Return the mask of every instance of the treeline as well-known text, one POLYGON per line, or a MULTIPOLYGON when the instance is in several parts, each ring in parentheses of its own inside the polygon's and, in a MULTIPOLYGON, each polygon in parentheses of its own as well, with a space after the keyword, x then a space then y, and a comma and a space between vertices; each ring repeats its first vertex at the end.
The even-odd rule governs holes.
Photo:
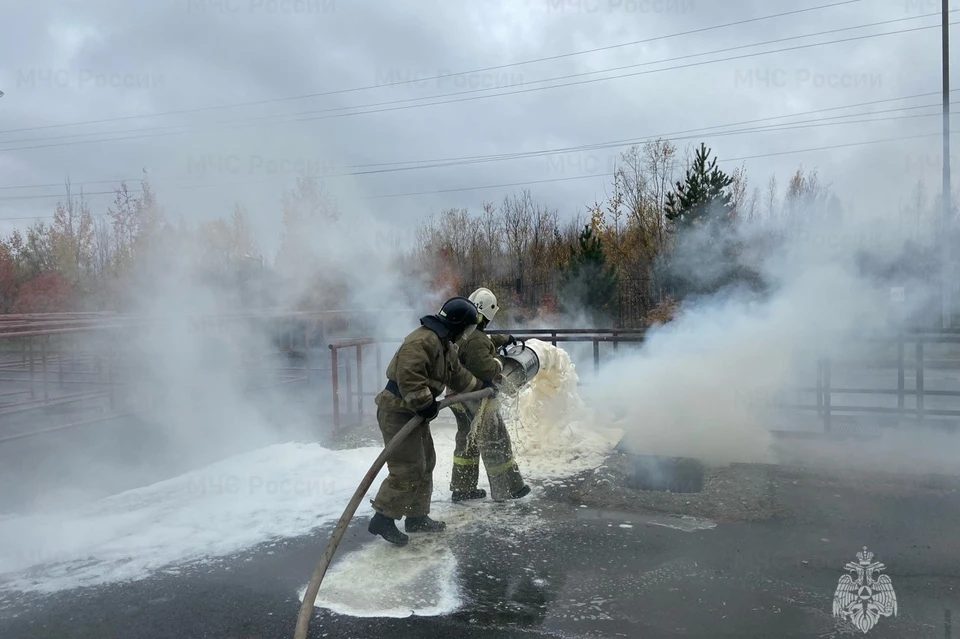
MULTIPOLYGON (((761 291, 765 282, 751 268, 756 252, 776 250, 770 236, 749 247, 737 230, 744 223, 797 232, 826 227, 844 216, 843 204, 816 172, 798 168, 782 189, 776 179, 752 188, 742 167, 728 173, 720 169, 710 149, 702 144, 681 156, 675 144, 661 139, 627 149, 620 156, 604 199, 571 216, 536 201, 527 189, 484 204, 480 210, 450 209, 421 222, 413 245, 399 246, 395 238, 379 238, 398 254, 392 268, 413 286, 431 286, 439 292, 466 294, 478 286, 489 286, 503 299, 505 322, 518 323, 560 312, 594 325, 632 327, 661 314, 678 299, 737 283, 761 291)), ((316 177, 300 176, 294 189, 282 195, 280 204, 283 214, 280 248, 272 258, 262 254, 246 211, 237 205, 231 217, 193 224, 168 219, 146 175, 136 196, 121 183, 109 208, 95 217, 81 191, 75 194, 68 182, 66 200, 56 206, 51 223, 40 222, 0 240, 0 306, 3 312, 50 312, 76 310, 128 310, 144 297, 161 275, 192 279, 231 293, 238 307, 292 306, 304 309, 335 309, 350 306, 349 286, 356 281, 355 266, 317 253, 316 238, 337 238, 351 219, 316 177)), ((923 234, 938 204, 926 196, 921 182, 899 217, 915 227, 915 254, 931 254, 918 248, 930 242, 923 234)), ((889 264, 872 264, 874 271, 898 268, 889 264)))
POLYGON ((176 225, 167 220, 148 179, 144 176, 139 194, 134 195, 124 182, 116 189, 114 202, 101 215, 94 215, 82 191, 76 193, 68 180, 65 202, 58 203, 51 222, 37 221, 22 234, 18 229, 0 240, 0 309, 5 313, 131 310, 139 296, 150 290, 161 270, 171 272, 181 257, 187 257, 191 273, 212 280, 230 281, 239 261, 257 255, 256 244, 245 213, 238 207, 230 220, 218 219, 191 227, 181 219, 176 225))
MULTIPOLYGON (((854 254, 865 249, 864 237, 826 237, 844 218, 844 204, 816 172, 799 167, 781 188, 775 176, 762 186, 751 186, 742 166, 728 173, 717 167, 717 159, 705 145, 686 150, 682 160, 674 143, 661 139, 630 148, 620 155, 605 200, 588 207, 572 219, 535 201, 528 191, 506 197, 498 204, 486 203, 479 212, 453 208, 425 221, 419 229, 416 257, 421 267, 439 274, 438 283, 461 294, 486 285, 502 295, 515 323, 559 311, 594 325, 629 327, 660 318, 681 298, 714 292, 725 286, 740 285, 761 293, 767 283, 750 265, 781 246, 787 235, 818 234, 830 249, 854 254), (753 236, 741 232, 752 228, 753 236)), ((876 224, 882 227, 898 216, 906 248, 880 263, 867 250, 860 261, 863 272, 888 276, 910 270, 915 275, 935 271, 936 263, 923 247, 931 243, 939 200, 930 201, 921 181, 907 204, 878 216, 876 224)), ((889 229, 879 227, 877 237, 889 229)))
POLYGON ((650 276, 652 265, 667 241, 668 223, 664 211, 680 163, 675 146, 662 140, 625 151, 613 179, 613 190, 607 202, 597 204, 569 219, 569 211, 563 214, 535 201, 529 191, 505 197, 499 205, 489 202, 478 213, 462 209, 450 209, 420 225, 416 255, 422 268, 440 273, 442 285, 462 293, 482 284, 496 290, 516 320, 558 311, 581 310, 613 316, 642 313, 664 297, 650 276))

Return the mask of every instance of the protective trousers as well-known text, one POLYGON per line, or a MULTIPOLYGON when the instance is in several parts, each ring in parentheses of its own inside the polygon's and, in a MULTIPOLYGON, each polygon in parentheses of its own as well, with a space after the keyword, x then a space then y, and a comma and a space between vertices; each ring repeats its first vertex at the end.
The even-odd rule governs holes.
POLYGON ((491 490, 491 499, 502 502, 525 485, 514 457, 509 433, 495 400, 491 398, 472 436, 471 427, 482 402, 469 402, 450 406, 458 425, 450 491, 456 492, 476 490, 479 477, 479 463, 482 458, 491 490))
MULTIPOLYGON (((432 474, 436 465, 436 456, 431 432, 428 424, 423 424, 412 431, 387 459, 388 476, 383 482, 372 504, 374 510, 387 517, 398 520, 405 516, 414 517, 427 515, 430 511, 430 505, 433 488, 432 474)), ((376 397, 378 424, 386 447, 393 438, 416 414, 406 409, 398 399, 386 390, 376 397)))

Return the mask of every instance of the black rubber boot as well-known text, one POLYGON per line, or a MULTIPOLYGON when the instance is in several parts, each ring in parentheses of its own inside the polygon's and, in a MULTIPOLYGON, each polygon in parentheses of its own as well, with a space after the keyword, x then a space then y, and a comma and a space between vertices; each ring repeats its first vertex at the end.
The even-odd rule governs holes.
POLYGON ((405 521, 405 531, 409 533, 414 532, 440 532, 446 529, 446 523, 433 520, 426 515, 421 517, 407 517, 405 521))
POLYGON ((469 500, 474 500, 486 498, 486 490, 477 488, 472 490, 464 491, 454 491, 452 494, 452 501, 457 502, 469 500))
POLYGON ((394 520, 376 512, 371 519, 368 526, 368 531, 373 534, 383 537, 386 541, 399 546, 403 546, 408 543, 409 537, 399 531, 394 520))
POLYGON ((524 485, 522 488, 515 492, 510 495, 510 499, 520 499, 528 495, 532 491, 528 485, 524 485))

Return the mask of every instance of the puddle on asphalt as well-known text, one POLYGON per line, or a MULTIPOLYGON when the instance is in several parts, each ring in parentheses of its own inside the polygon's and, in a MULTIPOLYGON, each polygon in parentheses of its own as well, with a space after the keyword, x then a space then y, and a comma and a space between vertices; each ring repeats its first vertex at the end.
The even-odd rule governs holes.
POLYGON ((454 616, 457 620, 474 625, 495 628, 534 628, 542 625, 562 586, 568 568, 565 562, 553 552, 546 550, 551 544, 542 538, 543 533, 535 528, 515 537, 487 533, 465 536, 453 547, 458 560, 457 579, 461 595, 462 606, 454 616))
MULTIPOLYGON (((570 589, 568 567, 562 557, 525 552, 521 549, 502 546, 495 540, 477 545, 460 560, 457 576, 463 598, 463 607, 453 616, 459 620, 477 626, 528 628, 539 627, 546 623, 551 614, 556 614, 559 594, 570 589)), ((596 519, 607 523, 611 528, 629 535, 647 526, 667 527, 686 532, 711 529, 717 526, 715 521, 687 516, 651 515, 582 507, 576 509, 576 520, 596 519)))
POLYGON ((550 604, 557 598, 550 578, 539 577, 518 566, 512 571, 497 569, 460 571, 461 585, 464 592, 469 592, 469 605, 459 612, 456 616, 469 623, 495 627, 515 626, 522 627, 534 627, 542 625, 546 618, 550 604))
POLYGON ((577 511, 577 519, 594 519, 611 520, 611 526, 616 525, 620 528, 625 529, 642 526, 660 526, 688 532, 713 529, 717 526, 716 522, 706 519, 689 516, 651 515, 643 515, 618 511, 581 507, 577 511))

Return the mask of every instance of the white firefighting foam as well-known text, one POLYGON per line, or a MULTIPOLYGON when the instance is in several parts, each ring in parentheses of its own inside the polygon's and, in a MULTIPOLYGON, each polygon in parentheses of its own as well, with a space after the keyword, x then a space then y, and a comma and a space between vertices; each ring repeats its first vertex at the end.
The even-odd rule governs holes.
MULTIPOLYGON (((52 592, 145 579, 155 575, 212 571, 244 561, 243 554, 255 548, 272 554, 287 543, 283 540, 317 533, 318 527, 334 524, 381 447, 334 451, 313 443, 290 442, 238 455, 183 475, 55 513, 0 516, 0 591, 52 592)), ((449 547, 450 537, 460 531, 497 527, 497 536, 520 545, 525 529, 543 524, 531 499, 495 505, 489 499, 467 505, 451 504, 449 491, 456 426, 447 410, 432 425, 437 457, 431 515, 448 523, 447 536, 417 535, 401 550, 365 534, 366 521, 372 513, 369 503, 387 472, 383 468, 359 507, 352 525, 365 541, 359 549, 338 555, 324 581, 316 605, 344 615, 373 617, 440 616, 461 607, 457 584, 460 569, 449 547)), ((520 470, 527 480, 560 479, 598 465, 619 436, 591 427, 592 414, 577 395, 577 373, 565 351, 534 339, 529 341, 541 360, 541 371, 519 395, 519 419, 509 420, 520 470)), ((318 544, 326 542, 327 532, 316 536, 318 544)), ((480 473, 480 487, 487 487, 485 473, 480 473)))
POLYGON ((511 434, 515 454, 523 474, 528 479, 539 480, 566 477, 599 466, 624 434, 622 430, 598 428, 596 414, 583 403, 578 391, 579 377, 567 351, 548 343, 533 338, 524 342, 537 353, 540 361, 540 371, 520 392, 514 406, 504 405, 504 416, 511 434))
MULTIPOLYGON (((383 617, 404 618, 412 615, 423 616, 443 615, 460 607, 460 594, 457 580, 458 564, 447 539, 433 535, 420 535, 407 547, 400 549, 378 540, 338 559, 325 576, 314 606, 343 615, 358 617, 383 617)), ((297 598, 302 602, 306 589, 304 585, 297 598)))

